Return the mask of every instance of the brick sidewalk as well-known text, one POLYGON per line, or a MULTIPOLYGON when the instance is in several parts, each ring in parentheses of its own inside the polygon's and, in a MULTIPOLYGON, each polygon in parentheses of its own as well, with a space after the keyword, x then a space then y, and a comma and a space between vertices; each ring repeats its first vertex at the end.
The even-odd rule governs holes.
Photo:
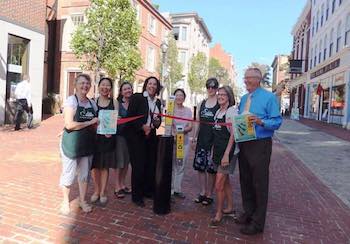
POLYGON ((300 118, 299 122, 300 122, 305 125, 310 127, 321 131, 339 138, 348 141, 350 141, 350 130, 345 129, 338 125, 333 124, 329 124, 325 122, 321 121, 314 120, 312 119, 300 118))
MULTIPOLYGON (((212 229, 207 225, 215 210, 215 206, 205 207, 191 202, 197 193, 195 175, 189 163, 184 180, 184 190, 187 196, 186 200, 177 200, 168 216, 158 216, 153 214, 151 201, 146 201, 147 208, 142 209, 130 204, 130 196, 118 201, 113 195, 111 186, 109 190, 109 201, 106 207, 96 207, 92 214, 83 214, 78 210, 76 201, 73 201, 73 213, 68 217, 57 214, 61 198, 61 192, 57 185, 61 168, 58 153, 58 134, 62 127, 62 117, 56 116, 43 122, 41 126, 33 130, 25 130, 18 133, 0 130, 0 168, 0 242, 7 243, 28 242, 83 243, 227 243, 331 243, 350 243, 350 210, 326 187, 292 154, 278 142, 274 144, 271 167, 269 210, 264 234, 252 237, 243 236, 239 232, 239 227, 229 218, 225 219, 224 223, 220 228, 212 229)), ((233 178, 234 194, 237 209, 241 210, 239 185, 237 171, 233 178)), ((72 191, 72 198, 78 195, 76 183, 72 191)), ((89 187, 89 197, 92 193, 92 187, 89 187)))

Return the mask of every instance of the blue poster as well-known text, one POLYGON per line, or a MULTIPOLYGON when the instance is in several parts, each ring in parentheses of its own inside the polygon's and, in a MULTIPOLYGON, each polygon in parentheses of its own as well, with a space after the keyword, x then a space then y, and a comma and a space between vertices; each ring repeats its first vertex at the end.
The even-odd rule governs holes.
POLYGON ((116 134, 117 130, 117 126, 118 112, 117 110, 100 110, 98 115, 99 123, 97 129, 97 134, 106 135, 116 134))
POLYGON ((254 123, 250 122, 249 121, 249 114, 244 114, 246 115, 242 115, 234 116, 234 122, 233 124, 235 141, 238 142, 242 142, 246 141, 255 140, 256 139, 256 135, 254 123))

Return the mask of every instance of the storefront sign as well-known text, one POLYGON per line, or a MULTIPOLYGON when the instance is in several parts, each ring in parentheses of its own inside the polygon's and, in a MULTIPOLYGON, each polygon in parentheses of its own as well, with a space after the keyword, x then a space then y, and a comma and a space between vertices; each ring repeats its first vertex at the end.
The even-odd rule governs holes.
POLYGON ((334 86, 335 86, 339 85, 344 84, 344 72, 341 73, 336 75, 335 74, 334 82, 334 86))
POLYGON ((338 67, 339 67, 340 63, 340 59, 338 59, 325 66, 312 73, 311 74, 311 79, 312 79, 328 72, 329 71, 330 71, 338 67))

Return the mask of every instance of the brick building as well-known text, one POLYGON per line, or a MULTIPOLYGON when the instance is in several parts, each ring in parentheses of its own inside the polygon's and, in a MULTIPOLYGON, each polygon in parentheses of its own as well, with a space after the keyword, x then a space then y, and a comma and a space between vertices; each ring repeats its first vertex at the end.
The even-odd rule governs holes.
POLYGON ((231 84, 233 87, 236 83, 237 74, 235 69, 235 65, 233 57, 230 53, 228 53, 225 51, 220 43, 216 43, 213 47, 210 48, 210 57, 217 59, 223 67, 227 70, 229 75, 229 79, 233 82, 231 84))
MULTIPOLYGON (((71 35, 79 23, 86 21, 85 11, 90 5, 90 0, 60 0, 57 9, 56 17, 53 21, 50 32, 52 41, 48 42, 54 46, 55 54, 48 66, 52 68, 52 72, 47 73, 52 76, 47 80, 53 92, 59 94, 62 102, 74 92, 73 82, 76 76, 83 71, 81 68, 82 61, 78 60, 73 53, 70 47, 71 35)), ((153 6, 150 1, 144 0, 136 0, 131 2, 134 5, 138 20, 142 30, 138 46, 141 53, 143 67, 135 73, 135 89, 139 89, 145 79, 149 76, 154 76, 159 77, 157 69, 161 55, 161 44, 170 31, 172 26, 153 6)), ((95 93, 92 87, 91 92, 91 96, 95 93)))
POLYGON ((44 54, 45 42, 45 37, 46 1, 38 0, 4 0, 0 2, 0 124, 8 123, 12 123, 14 115, 14 90, 17 84, 21 79, 24 74, 29 75, 31 80, 32 100, 34 115, 34 121, 37 122, 41 120, 43 79, 44 54))

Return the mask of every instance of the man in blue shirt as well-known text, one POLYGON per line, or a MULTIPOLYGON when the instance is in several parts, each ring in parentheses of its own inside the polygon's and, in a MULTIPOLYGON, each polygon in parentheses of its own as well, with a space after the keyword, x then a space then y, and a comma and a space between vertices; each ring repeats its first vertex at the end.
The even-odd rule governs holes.
POLYGON ((260 87, 260 83, 262 79, 262 75, 260 70, 256 68, 248 68, 245 74, 244 80, 248 93, 242 97, 239 107, 239 114, 250 114, 249 120, 254 123, 257 139, 239 143, 240 150, 239 157, 239 165, 241 190, 244 212, 236 221, 236 223, 246 225, 240 230, 242 234, 253 235, 264 231, 268 197, 269 167, 272 148, 272 137, 274 133, 280 126, 282 122, 282 118, 280 114, 278 102, 274 94, 260 87))

